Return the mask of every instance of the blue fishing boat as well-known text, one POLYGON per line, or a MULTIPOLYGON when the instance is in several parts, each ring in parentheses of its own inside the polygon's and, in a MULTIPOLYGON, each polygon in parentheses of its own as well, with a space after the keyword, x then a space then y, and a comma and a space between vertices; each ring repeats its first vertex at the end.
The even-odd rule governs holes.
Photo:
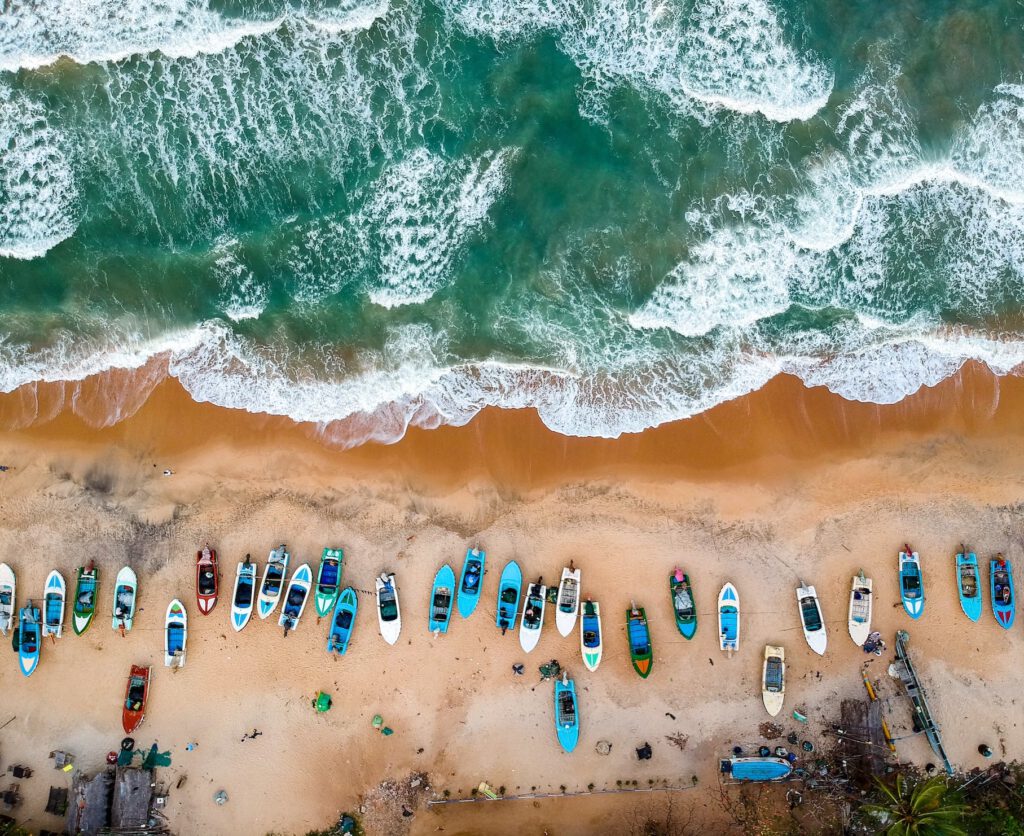
POLYGON ((906 612, 911 618, 916 619, 922 615, 925 603, 925 598, 923 586, 923 577, 918 553, 912 550, 907 544, 899 554, 900 593, 903 606, 906 612))
POLYGON ((509 629, 514 628, 517 615, 522 583, 522 572, 517 562, 513 560, 507 563, 502 572, 499 583, 498 602, 496 618, 496 624, 502 631, 502 635, 509 629))
POLYGON ((990 561, 990 574, 991 596, 993 613, 997 621, 1003 628, 1008 629, 1013 625, 1015 616, 1014 588, 1011 564, 999 553, 995 558, 990 561))
POLYGON ((455 587, 455 573, 449 565, 445 564, 438 571, 435 576, 432 588, 428 627, 431 633, 446 633, 448 629, 452 612, 455 587))
POLYGON ((485 557, 485 551, 475 548, 468 549, 463 567, 457 597, 457 604, 460 615, 464 618, 468 618, 474 611, 479 601, 484 571, 485 557))
POLYGON ((18 637, 18 649, 20 669, 24 676, 30 676, 37 667, 40 656, 41 634, 41 619, 40 608, 33 606, 31 598, 19 612, 18 637))
POLYGON ((732 583, 726 583, 721 589, 718 599, 719 631, 720 635, 720 649, 731 654, 739 649, 740 629, 740 617, 738 592, 732 583))
POLYGON ((720 761, 720 770, 723 775, 729 775, 735 781, 767 782, 782 781, 789 777, 793 771, 793 765, 783 758, 775 757, 734 757, 720 761))
POLYGON ((555 682, 554 697, 556 730, 559 743, 566 752, 571 752, 576 748, 579 738, 579 717, 577 697, 573 680, 568 679, 568 672, 564 672, 561 680, 555 682))
POLYGON ((971 620, 976 622, 980 619, 982 610, 982 597, 978 564, 975 552, 967 552, 964 546, 961 546, 961 550, 956 556, 956 572, 959 597, 961 606, 966 616, 971 620))
POLYGON ((582 607, 581 634, 581 650, 585 666, 591 671, 595 671, 600 663, 603 652, 603 640, 600 617, 599 603, 588 598, 582 607))
POLYGON ((357 597, 355 592, 351 587, 347 587, 341 593, 334 608, 332 620, 327 646, 328 653, 343 655, 347 652, 353 629, 357 610, 357 597))

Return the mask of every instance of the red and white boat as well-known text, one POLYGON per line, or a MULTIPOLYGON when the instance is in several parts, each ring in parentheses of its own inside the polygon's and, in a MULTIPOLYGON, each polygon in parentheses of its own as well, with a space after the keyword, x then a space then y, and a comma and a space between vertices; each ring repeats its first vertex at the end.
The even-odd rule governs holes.
POLYGON ((125 733, 130 735, 140 726, 144 718, 150 682, 151 668, 147 666, 132 665, 126 689, 125 700, 122 711, 122 724, 125 733))
POLYGON ((213 609, 217 600, 219 575, 216 551, 207 545, 197 553, 196 572, 196 593, 198 610, 202 614, 209 614, 213 609))

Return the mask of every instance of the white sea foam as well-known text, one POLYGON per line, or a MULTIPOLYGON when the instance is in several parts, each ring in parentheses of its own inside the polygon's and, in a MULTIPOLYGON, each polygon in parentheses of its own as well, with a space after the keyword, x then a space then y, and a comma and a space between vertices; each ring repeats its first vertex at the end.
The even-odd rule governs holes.
POLYGON ((228 318, 236 322, 260 317, 268 303, 268 292, 266 287, 260 283, 252 272, 239 258, 236 252, 238 242, 233 239, 228 239, 219 243, 214 264, 214 270, 220 281, 222 290, 220 303, 221 309, 228 318))

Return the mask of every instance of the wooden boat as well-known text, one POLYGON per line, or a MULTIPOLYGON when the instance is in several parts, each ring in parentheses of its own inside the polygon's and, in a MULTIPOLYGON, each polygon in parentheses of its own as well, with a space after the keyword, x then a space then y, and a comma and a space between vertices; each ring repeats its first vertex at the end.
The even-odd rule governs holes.
POLYGON ((991 597, 993 613, 997 621, 1003 628, 1008 629, 1013 625, 1015 617, 1015 606, 1013 576, 1011 564, 1000 554, 999 554, 990 561, 990 579, 991 597))
POLYGON ((132 629, 134 617, 137 609, 137 599, 138 583, 136 573, 130 567, 126 566, 120 569, 115 580, 115 587, 112 608, 112 629, 127 632, 132 629))
POLYGON ((766 782, 773 782, 785 780, 793 771, 794 766, 784 758, 774 757, 735 757, 720 761, 720 770, 723 775, 730 775, 735 781, 766 782))
POLYGON ((563 637, 569 636, 575 627, 578 617, 580 601, 580 590, 581 570, 575 568, 572 561, 569 567, 563 568, 556 600, 556 628, 563 637))
POLYGON ((764 655, 762 682, 762 696, 764 705, 768 713, 773 717, 778 715, 782 708, 785 694, 785 653, 782 647, 766 645, 764 655))
POLYGON ((287 588, 281 614, 279 618, 279 626, 283 627, 285 636, 292 630, 296 628, 310 596, 310 591, 312 587, 312 570, 308 563, 303 563, 294 570, 287 588))
POLYGON ((358 607, 357 597, 355 592, 351 587, 347 587, 341 592, 334 608, 327 646, 328 653, 343 655, 347 652, 353 629, 358 607))
POLYGON ((468 618, 474 611, 479 601, 482 585, 486 555, 484 551, 474 547, 468 550, 463 565, 457 596, 457 605, 460 615, 464 618, 468 618))
POLYGON ((263 575, 257 599, 257 613, 260 619, 266 619, 276 607, 284 584, 290 557, 285 545, 281 544, 278 548, 271 551, 263 575))
POLYGON ((718 597, 718 614, 720 641, 720 649, 730 653, 739 650, 740 636, 740 604, 736 588, 730 583, 726 583, 722 588, 718 597))
POLYGON ((196 554, 196 590, 197 606, 200 613, 204 615, 209 614, 216 605, 218 593, 219 570, 216 551, 206 545, 196 554))
POLYGON ((27 677, 33 673, 37 666, 40 658, 41 636, 41 620, 40 609, 34 606, 30 598, 25 606, 19 611, 18 632, 18 645, 19 663, 22 674, 27 677))
POLYGON ((394 573, 385 573, 375 579, 377 602, 377 610, 380 634, 388 644, 393 645, 397 642, 401 629, 401 615, 396 583, 394 573))
POLYGON ((546 601, 547 588, 542 582, 541 577, 536 584, 529 584, 524 600, 522 616, 520 620, 520 629, 519 634, 521 647, 526 653, 530 652, 537 646, 542 631, 546 601))
POLYGON ((922 615, 925 603, 925 598, 923 584, 923 577, 919 555, 907 545, 904 550, 900 552, 898 561, 899 571, 901 600, 905 611, 911 618, 916 619, 922 615))
POLYGON ((318 618, 322 618, 332 613, 339 594, 343 568, 343 549, 324 548, 322 554, 317 576, 315 591, 314 603, 318 618))
POLYGON ((57 638, 61 637, 63 627, 66 595, 66 584, 61 574, 54 569, 48 576, 45 584, 42 613, 42 635, 57 638))
POLYGON ((972 552, 967 552, 963 545, 957 554, 955 559, 958 591, 961 607, 965 615, 971 620, 976 622, 980 619, 982 610, 982 598, 979 569, 976 554, 972 552))
POLYGON ((648 624, 644 607, 636 607, 635 602, 626 610, 627 628, 630 655, 633 667, 640 677, 646 679, 650 674, 653 664, 653 651, 648 624))
POLYGON ((256 565, 251 561, 251 556, 247 554, 244 561, 237 564, 236 575, 232 599, 231 621, 233 629, 237 632, 242 630, 250 620, 255 602, 257 569, 256 565))
POLYGON ((848 629, 852 640, 859 646, 863 646, 868 639, 871 629, 873 602, 872 580, 866 577, 862 570, 858 575, 852 578, 848 617, 848 629))
POLYGON ((804 636, 808 644, 814 652, 820 655, 824 655, 827 645, 827 636, 825 623, 821 611, 815 587, 811 585, 805 585, 801 581, 796 593, 804 636))
POLYGON ((446 563, 437 572, 434 579, 431 594, 428 626, 431 633, 447 633, 453 608, 455 589, 455 575, 451 567, 446 563))
POLYGON ((180 600, 174 599, 168 605, 165 617, 165 657, 164 662, 166 667, 184 667, 186 658, 187 628, 187 614, 183 605, 180 600))
POLYGON ((128 679, 124 704, 122 710, 122 724, 125 734, 131 735, 141 724, 145 715, 145 710, 151 678, 151 668, 147 666, 132 665, 128 679))
POLYGON ((502 572, 499 583, 498 602, 496 617, 496 625, 502 630, 502 634, 514 627, 517 616, 522 584, 522 573, 518 564, 514 559, 507 563, 502 572))
POLYGON ((566 752, 571 752, 576 748, 579 738, 579 721, 578 702, 573 680, 569 680, 567 672, 563 671, 562 679, 555 682, 554 695, 556 731, 559 743, 566 752))
POLYGON ((583 603, 580 628, 581 638, 581 650, 584 664, 589 671, 595 671, 599 665, 602 657, 603 647, 603 638, 600 619, 600 608, 598 602, 588 599, 583 603))
POLYGON ((92 561, 85 567, 80 567, 77 571, 77 580, 75 598, 72 610, 73 620, 73 629, 76 635, 81 635, 89 627, 95 614, 98 582, 98 572, 92 561))
POLYGON ((694 637, 697 627, 697 614, 692 592, 691 582, 687 574, 677 567, 669 577, 670 589, 677 628, 684 638, 690 639, 694 637))
POLYGON ((13 626, 15 619, 16 585, 15 575, 11 567, 5 563, 0 563, 0 631, 5 637, 13 626))

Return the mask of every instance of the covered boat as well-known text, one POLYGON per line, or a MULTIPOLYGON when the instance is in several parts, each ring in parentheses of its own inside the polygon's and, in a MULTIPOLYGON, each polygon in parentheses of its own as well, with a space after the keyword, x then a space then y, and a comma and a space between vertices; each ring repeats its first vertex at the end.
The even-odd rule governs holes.
POLYGON ((252 562, 250 554, 246 554, 244 561, 237 563, 236 576, 232 598, 231 620, 233 629, 237 632, 242 630, 250 620, 255 602, 257 569, 256 565, 252 562))
POLYGON ((767 782, 782 781, 789 777, 793 771, 793 765, 783 758, 775 757, 734 757, 720 761, 720 770, 722 774, 727 775, 738 781, 767 782))
POLYGON ((600 663, 603 651, 603 640, 600 617, 600 610, 598 602, 588 599, 583 603, 581 622, 581 650, 584 664, 588 670, 595 672, 600 663))
POLYGON ((347 651, 353 629, 358 606, 357 597, 354 589, 347 587, 341 592, 334 608, 327 646, 328 653, 340 655, 344 655, 347 651))
POLYGON ((463 618, 467 618, 474 612, 479 601, 482 585, 486 555, 484 551, 475 547, 468 550, 464 560, 457 596, 457 606, 460 614, 463 618))
POLYGON ((961 607, 965 615, 971 620, 976 622, 980 619, 982 610, 982 598, 979 569, 976 554, 968 551, 961 544, 961 550, 957 554, 955 560, 956 574, 959 598, 961 607))
POLYGON ((634 602, 626 612, 630 655, 633 667, 640 677, 646 679, 650 674, 653 663, 653 651, 648 624, 644 607, 637 607, 634 602))
POLYGON ((11 567, 5 563, 0 563, 0 633, 6 636, 14 623, 15 617, 16 583, 15 575, 11 567))
POLYGON ((281 614, 279 618, 279 626, 283 627, 285 636, 292 630, 296 628, 310 596, 312 584, 312 571, 308 563, 303 563, 294 570, 287 588, 281 614))
POLYGON ((762 678, 762 696, 764 705, 768 713, 773 717, 778 715, 783 706, 785 693, 785 653, 783 647, 766 645, 764 655, 762 678))
POLYGON ((200 613, 204 615, 209 614, 215 606, 217 602, 219 573, 216 551, 206 545, 196 554, 196 588, 197 606, 200 613))
POLYGON ((871 629, 873 602, 872 580, 861 571, 858 575, 852 578, 848 617, 848 630, 852 640, 859 646, 863 646, 868 639, 871 629))
POLYGON ((66 591, 66 585, 62 576, 56 569, 48 575, 44 589, 42 635, 61 638, 64 618, 66 591))
POLYGON ((137 608, 137 601, 138 583, 136 573, 130 567, 126 566, 120 569, 115 580, 114 597, 112 607, 112 629, 126 633, 132 629, 134 618, 137 608))
POLYGON ((264 571, 257 599, 257 613, 260 619, 265 619, 274 611, 280 598, 284 584, 290 557, 285 545, 281 545, 269 553, 268 562, 264 571))
POLYGON ((502 634, 514 627, 517 616, 522 584, 522 572, 516 560, 510 560, 503 569, 499 582, 498 599, 496 618, 496 625, 502 630, 502 634))
POLYGON ((187 615, 181 600, 175 599, 169 603, 165 617, 165 667, 184 667, 186 658, 187 628, 187 615))
POLYGON ((122 724, 124 732, 130 735, 140 726, 144 718, 151 676, 151 668, 147 666, 132 665, 126 688, 125 699, 122 710, 122 724))
POLYGON ((688 639, 692 639, 697 628, 697 614, 692 592, 691 582, 687 574, 677 567, 669 576, 669 582, 676 625, 681 635, 688 639))
POLYGON ((377 597, 377 609, 380 634, 388 644, 393 645, 397 642, 401 629, 401 614, 394 573, 385 573, 375 579, 375 585, 377 597))
POLYGON ((546 601, 547 588, 542 582, 543 578, 539 578, 537 583, 530 584, 525 595, 519 633, 521 646, 525 653, 531 652, 537 645, 542 631, 546 601))
POLYGON ((455 586, 455 575, 453 569, 446 563, 437 572, 432 586, 428 624, 429 631, 436 634, 447 632, 450 622, 454 602, 455 586))
POLYGON ((1015 603, 1013 578, 1011 565, 1001 553, 990 561, 990 577, 991 597, 993 613, 997 621, 1003 628, 1008 629, 1013 625, 1015 618, 1015 603))
POLYGON ((324 548, 322 554, 317 575, 314 603, 318 618, 324 617, 332 613, 339 594, 343 568, 343 550, 339 548, 324 548))
POLYGON ((555 682, 554 695, 556 731, 559 743, 566 752, 571 752, 576 748, 579 738, 579 721, 578 702, 573 680, 568 679, 568 673, 563 671, 562 679, 555 682))
POLYGON ((727 582, 722 588, 718 597, 718 614, 720 641, 721 650, 731 653, 739 650, 740 634, 740 616, 738 592, 732 584, 727 582))
POLYGON ((825 624, 821 611, 815 587, 811 585, 804 585, 802 581, 796 591, 800 617, 804 635, 808 644, 814 652, 823 656, 827 647, 827 636, 825 624))
POLYGON ((556 599, 556 628, 563 637, 570 635, 575 627, 579 611, 581 570, 575 568, 571 560, 570 566, 563 569, 556 599))
POLYGON ((30 598, 25 607, 20 609, 17 630, 19 664, 22 674, 27 677, 33 673, 38 665, 40 657, 41 637, 41 618, 40 609, 33 604, 30 598))
POLYGON ((922 615, 925 603, 925 597, 923 585, 923 575, 919 555, 907 545, 899 554, 898 563, 899 571, 901 600, 905 611, 911 618, 916 619, 922 615))

